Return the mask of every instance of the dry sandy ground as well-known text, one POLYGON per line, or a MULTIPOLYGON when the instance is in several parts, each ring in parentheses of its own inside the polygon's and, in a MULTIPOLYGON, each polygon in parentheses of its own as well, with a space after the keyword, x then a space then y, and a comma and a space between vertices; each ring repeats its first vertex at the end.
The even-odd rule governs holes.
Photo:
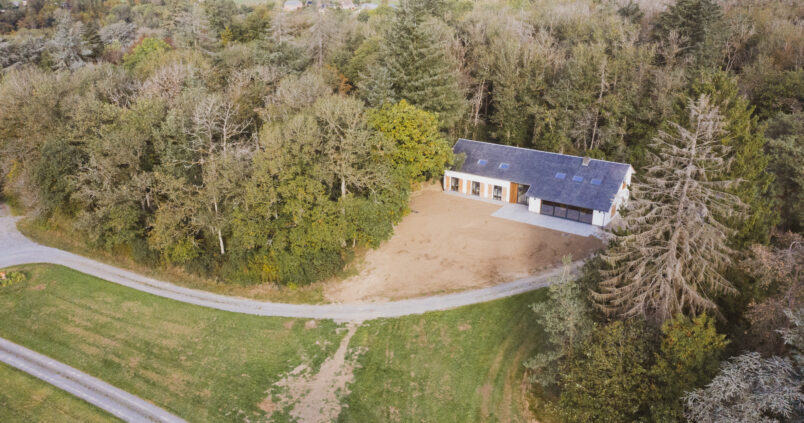
POLYGON ((488 286, 524 277, 558 265, 564 255, 571 254, 574 260, 582 258, 604 245, 598 238, 582 237, 491 216, 501 205, 444 194, 437 184, 414 193, 410 203, 411 213, 398 224, 392 238, 377 249, 367 252, 357 275, 338 282, 330 282, 325 288, 327 299, 334 302, 365 302, 393 300, 488 286))
POLYGON ((350 323, 345 327, 347 331, 334 355, 328 358, 322 363, 318 373, 311 375, 309 367, 305 364, 301 364, 279 381, 267 391, 268 395, 259 406, 268 413, 267 419, 276 411, 294 405, 289 414, 298 421, 306 423, 326 423, 334 421, 339 415, 341 410, 341 399, 349 394, 347 385, 353 382, 355 363, 361 351, 353 351, 352 355, 347 357, 349 342, 359 327, 358 323, 350 323), (274 395, 279 398, 278 404, 273 401, 274 395), (279 392, 274 394, 274 389, 279 392))

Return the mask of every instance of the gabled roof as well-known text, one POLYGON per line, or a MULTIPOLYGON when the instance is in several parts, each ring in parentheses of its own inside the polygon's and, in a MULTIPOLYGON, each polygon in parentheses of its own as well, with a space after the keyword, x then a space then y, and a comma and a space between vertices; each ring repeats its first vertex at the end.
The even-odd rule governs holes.
POLYGON ((593 159, 585 166, 581 157, 463 139, 459 139, 453 148, 455 154, 465 154, 466 158, 461 168, 456 170, 462 172, 492 178, 505 180, 530 186, 526 195, 544 200, 595 210, 608 211, 628 172, 632 168, 629 164, 593 159))

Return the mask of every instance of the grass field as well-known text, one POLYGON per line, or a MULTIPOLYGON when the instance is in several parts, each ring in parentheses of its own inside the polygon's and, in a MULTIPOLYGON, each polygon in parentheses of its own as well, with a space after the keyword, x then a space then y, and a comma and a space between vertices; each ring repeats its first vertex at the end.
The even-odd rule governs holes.
MULTIPOLYGON (((301 363, 307 363, 315 372, 325 358, 333 354, 343 334, 334 322, 318 321, 316 328, 307 328, 304 320, 247 316, 183 304, 109 283, 59 266, 39 265, 21 267, 31 275, 26 283, 0 289, 0 336, 66 363, 154 403, 191 421, 262 421, 266 414, 259 406, 274 383, 301 363)), ((351 422, 420 421, 424 422, 525 421, 522 361, 539 347, 540 330, 535 325, 527 305, 542 298, 544 291, 540 291, 494 302, 417 316, 364 322, 350 342, 350 355, 359 350, 355 378, 338 421, 351 422)), ((274 412, 271 421, 288 421, 289 408, 274 412)), ((0 421, 5 421, 5 411, 0 410, 0 421)))
POLYGON ((67 423, 74 422, 78 423, 113 422, 119 421, 114 417, 88 403, 74 397, 38 379, 4 364, 0 362, 0 379, 2 387, 0 391, 0 421, 7 423, 26 422, 54 422, 67 423))
MULTIPOLYGON (((315 370, 335 349, 341 337, 333 322, 319 321, 314 329, 300 320, 241 315, 184 304, 120 286, 58 266, 39 265, 23 267, 31 275, 28 282, 1 289, 0 297, 0 336, 65 363, 169 410, 191 421, 210 421, 255 420, 266 413, 258 407, 266 396, 266 391, 285 373, 304 362, 315 370)), ((282 422, 280 409, 273 417, 282 422)))
POLYGON ((524 368, 522 364, 539 346, 541 329, 536 326, 528 305, 544 298, 545 290, 445 312, 367 322, 356 334, 351 344, 367 349, 359 361, 361 367, 356 373, 356 381, 339 422, 522 422, 530 420, 524 387, 524 368))

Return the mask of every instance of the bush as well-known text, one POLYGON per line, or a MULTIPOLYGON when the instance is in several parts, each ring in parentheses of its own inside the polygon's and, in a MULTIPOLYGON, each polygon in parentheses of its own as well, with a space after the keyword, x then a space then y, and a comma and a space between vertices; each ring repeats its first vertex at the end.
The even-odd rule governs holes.
POLYGON ((0 287, 5 287, 13 285, 24 282, 29 278, 25 272, 12 271, 10 272, 0 272, 0 287))

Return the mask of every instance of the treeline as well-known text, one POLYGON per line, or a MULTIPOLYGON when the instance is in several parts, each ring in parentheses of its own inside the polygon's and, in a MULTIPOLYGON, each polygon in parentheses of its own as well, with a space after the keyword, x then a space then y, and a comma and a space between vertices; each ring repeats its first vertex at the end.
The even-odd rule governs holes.
POLYGON ((94 247, 112 250, 153 265, 170 264, 232 282, 308 283, 338 273, 356 248, 376 246, 406 211, 409 192, 419 182, 438 176, 452 161, 449 145, 458 136, 633 163, 637 171, 629 204, 606 251, 587 264, 581 279, 552 286, 550 302, 534 307, 545 329, 543 352, 527 363, 539 396, 551 399, 550 412, 566 421, 796 421, 801 414, 804 187, 804 6, 795 0, 678 0, 669 5, 653 1, 516 1, 404 0, 395 8, 384 6, 370 12, 305 9, 290 13, 273 4, 241 7, 229 0, 128 2, 32 2, 23 8, 0 2, 0 68, 0 180, 4 194, 45 224, 67 225, 94 247))
MULTIPOLYGON (((369 123, 371 112, 405 100, 413 118, 434 121, 436 126, 395 145, 428 152, 445 164, 443 146, 458 136, 630 162, 642 173, 654 153, 651 144, 659 130, 687 118, 689 102, 705 94, 731 125, 718 139, 729 147, 730 167, 715 177, 741 182, 728 188, 750 211, 727 222, 737 233, 729 238, 736 248, 769 241, 771 228, 802 230, 801 107, 804 96, 804 36, 797 22, 801 10, 796 1, 718 3, 700 0, 681 0, 667 9, 652 2, 526 2, 410 1, 369 12, 308 8, 286 13, 278 5, 240 6, 228 0, 202 2, 67 2, 64 9, 38 0, 3 14, 9 34, 0 41, 0 64, 3 68, 2 144, 5 191, 46 219, 56 212, 89 234, 89 239, 105 248, 137 245, 137 256, 158 261, 200 262, 199 268, 258 268, 252 253, 236 251, 244 245, 273 246, 273 235, 252 243, 236 239, 234 209, 248 207, 245 185, 272 140, 304 115, 317 122, 318 131, 337 140, 345 136, 322 122, 323 97, 334 96, 362 103, 333 108, 358 114, 369 123), (142 161, 139 168, 92 157, 106 152, 89 140, 116 134, 120 148, 142 161), (101 185, 139 211, 111 211, 97 193, 87 193, 85 175, 105 175, 101 185), (193 196, 211 196, 213 200, 177 201, 182 193, 164 188, 182 177, 193 196), (122 189, 117 180, 98 170, 103 164, 123 170, 119 180, 139 187, 122 189), (230 168, 237 187, 206 188, 207 183, 221 184, 230 168), (129 118, 144 126, 136 131, 121 126, 129 118), (144 139, 146 125, 159 126, 152 138, 144 139), (109 234, 98 234, 106 220, 127 222, 109 223, 109 234), (168 225, 168 215, 189 211, 168 225), (438 137, 438 153, 430 144, 438 137)), ((400 152, 379 178, 374 165, 354 164, 364 173, 343 191, 332 169, 308 170, 329 187, 329 198, 383 196, 382 205, 396 204, 391 223, 405 208, 384 197, 405 191, 364 181, 393 180, 400 163, 418 167, 419 156, 400 152)), ((332 261, 362 236, 340 236, 325 248, 329 270, 344 258, 332 261)), ((290 261, 303 262, 301 251, 317 243, 299 238, 290 261)), ((427 164, 427 177, 439 174, 438 166, 427 164)), ((376 133, 383 124, 359 123, 376 133)), ((382 150, 382 143, 372 138, 372 150, 382 150)), ((267 269, 286 259, 274 256, 267 269)), ((332 272, 317 272, 305 282, 332 272)), ((389 156, 375 152, 372 161, 389 156)), ((316 147, 321 155, 330 147, 316 147)))

